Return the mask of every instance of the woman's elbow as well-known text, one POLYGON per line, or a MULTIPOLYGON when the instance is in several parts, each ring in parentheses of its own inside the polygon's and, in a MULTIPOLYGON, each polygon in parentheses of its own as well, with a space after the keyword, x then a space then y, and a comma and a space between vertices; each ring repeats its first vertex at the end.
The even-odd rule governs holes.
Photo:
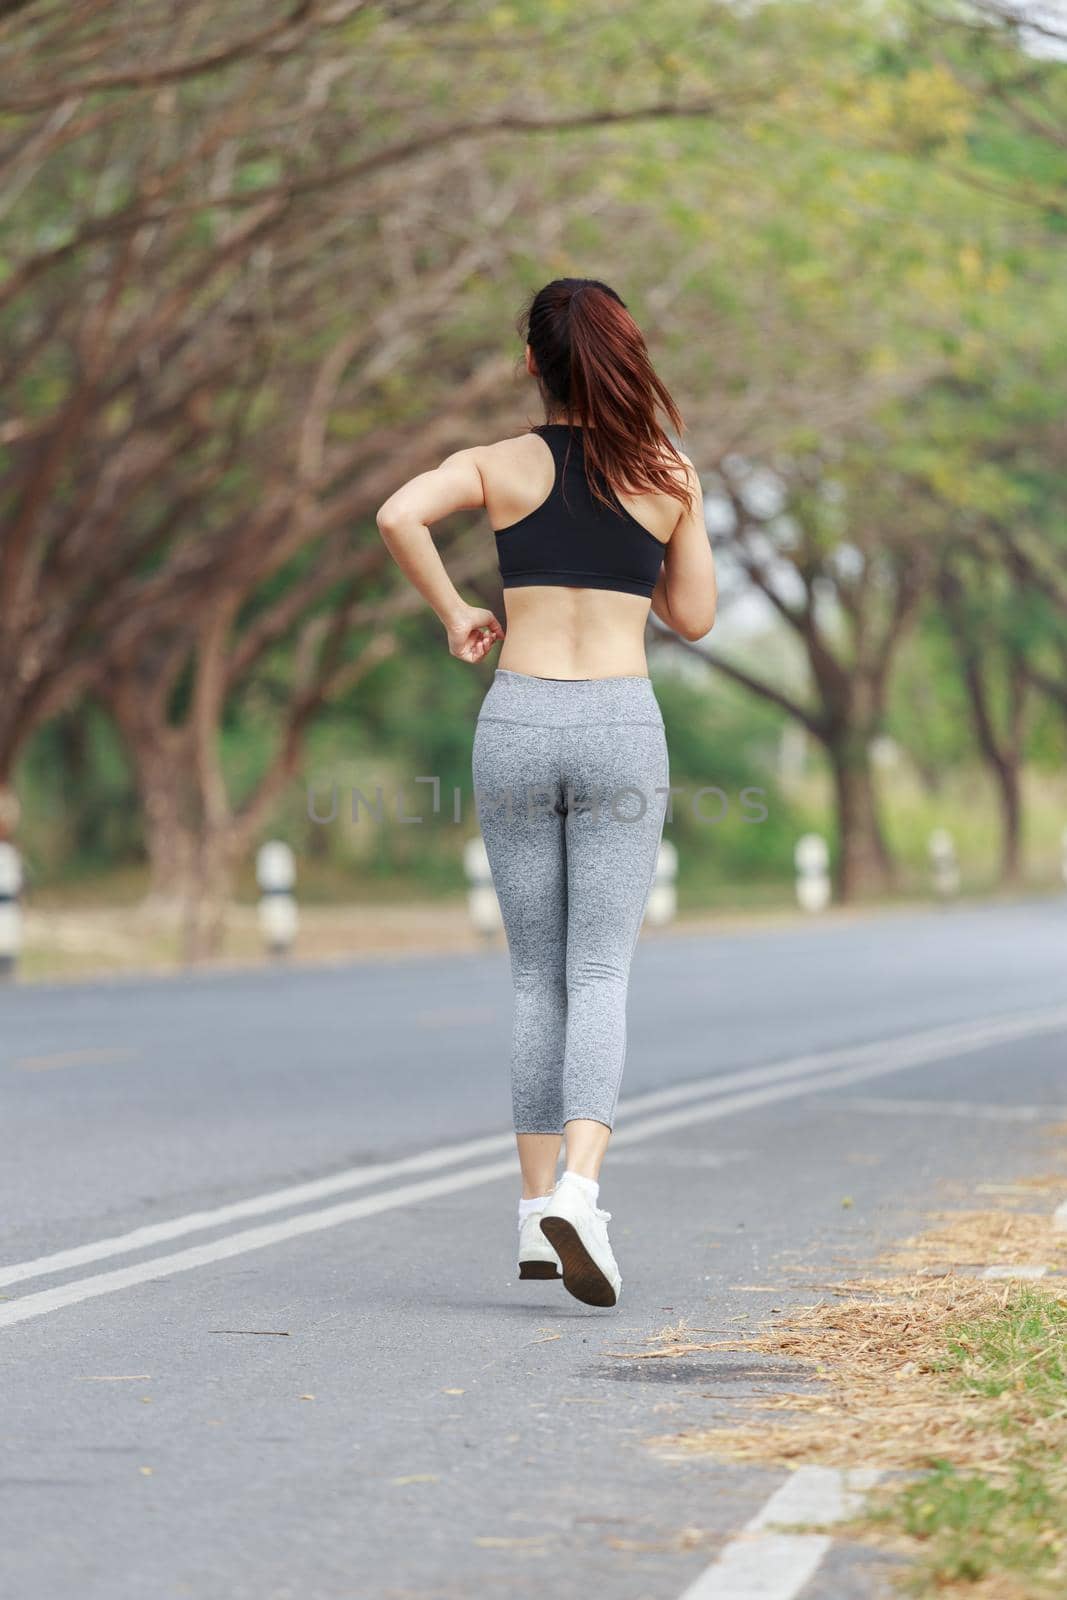
POLYGON ((393 556, 398 557, 400 552, 410 547, 412 535, 414 531, 411 515, 405 507, 394 497, 384 502, 376 514, 376 522, 382 541, 393 556))
POLYGON ((389 536, 397 531, 398 523, 397 511, 392 496, 378 508, 376 515, 376 524, 383 538, 388 541, 389 536))
POLYGON ((712 577, 711 582, 691 581, 678 585, 679 593, 672 595, 668 592, 665 597, 669 615, 664 619, 679 637, 689 642, 699 641, 712 631, 716 618, 718 598, 717 585, 712 577))
POLYGON ((685 641, 694 642, 701 640, 711 632, 716 619, 716 611, 714 605, 709 609, 676 618, 674 624, 675 630, 685 641))

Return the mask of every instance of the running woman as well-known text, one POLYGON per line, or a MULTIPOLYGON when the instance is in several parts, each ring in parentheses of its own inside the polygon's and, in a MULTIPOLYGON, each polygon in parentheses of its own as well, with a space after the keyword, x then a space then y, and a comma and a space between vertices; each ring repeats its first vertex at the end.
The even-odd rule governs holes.
POLYGON ((667 807, 669 768, 662 716, 648 673, 643 639, 649 610, 685 639, 703 638, 716 618, 716 580, 697 472, 667 434, 659 414, 680 438, 682 417, 651 362, 643 336, 619 294, 598 280, 563 277, 541 288, 522 315, 526 371, 535 383, 546 420, 513 437, 457 451, 392 494, 377 513, 378 527, 395 561, 440 618, 451 655, 476 666, 503 640, 498 665, 477 717, 472 762, 476 808, 505 925, 515 995, 510 1081, 523 1191, 519 1206, 519 1275, 524 1278, 557 1278, 579 1301, 614 1307, 622 1284, 598 1200, 600 1168, 612 1133, 626 1050, 626 1008, 630 965, 650 891, 667 807), (450 581, 429 528, 458 510, 484 508, 496 537, 507 633, 492 611, 467 604, 450 581), (565 1140, 565 1171, 556 1182, 561 1145, 565 1140))

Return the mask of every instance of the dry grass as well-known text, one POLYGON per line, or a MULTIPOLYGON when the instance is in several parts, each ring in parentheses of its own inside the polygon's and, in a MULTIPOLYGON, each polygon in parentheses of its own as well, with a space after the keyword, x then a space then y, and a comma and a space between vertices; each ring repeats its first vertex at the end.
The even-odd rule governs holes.
MULTIPOLYGON (((840 1298, 793 1310, 782 1321, 748 1338, 706 1343, 678 1343, 649 1353, 670 1356, 711 1349, 743 1350, 799 1364, 806 1379, 821 1380, 817 1386, 754 1399, 750 1405, 762 1416, 748 1427, 698 1429, 650 1441, 660 1449, 673 1454, 710 1453, 735 1459, 790 1466, 812 1463, 845 1467, 924 1468, 937 1456, 963 1466, 993 1470, 1007 1448, 1004 1440, 989 1436, 988 1414, 978 1415, 970 1394, 952 1392, 943 1373, 947 1332, 959 1324, 999 1316, 1021 1293, 1019 1285, 955 1275, 934 1280, 911 1275, 906 1277, 861 1279, 842 1287, 840 1298)), ((1012 1393, 1004 1406, 1019 1418, 1020 1399, 1012 1393)))
POLYGON ((969 1600, 1049 1600, 1067 1593, 1067 1276, 1028 1281, 983 1279, 973 1272, 978 1265, 1038 1265, 1067 1272, 1067 1239, 1053 1229, 1049 1213, 1008 1209, 1022 1197, 1067 1191, 1067 1180, 1055 1174, 997 1187, 998 1209, 936 1213, 929 1228, 885 1252, 867 1276, 827 1286, 829 1297, 763 1320, 754 1334, 730 1338, 702 1338, 708 1331, 680 1322, 651 1335, 642 1351, 612 1352, 622 1359, 655 1360, 714 1350, 748 1351, 791 1366, 799 1384, 749 1401, 751 1420, 739 1426, 688 1429, 648 1441, 662 1455, 675 1458, 710 1453, 720 1458, 793 1467, 808 1463, 881 1469, 889 1478, 849 1533, 910 1558, 902 1583, 918 1596, 967 1596, 969 1600))
MULTIPOLYGON (((930 1214, 931 1226, 919 1234, 903 1240, 880 1258, 887 1265, 925 1273, 933 1269, 955 1270, 992 1265, 1018 1265, 1067 1266, 1067 1234, 1056 1234, 1046 1213, 997 1210, 962 1210, 930 1214)), ((1003 1207, 1043 1192, 1065 1192, 1067 1181, 1063 1176, 1050 1175, 1025 1185, 1006 1187, 996 1196, 1003 1207)))
MULTIPOLYGON (((134 973, 170 974, 183 969, 180 934, 173 917, 154 915, 148 907, 73 908, 66 910, 31 908, 25 914, 25 946, 18 974, 23 981, 49 981, 134 973)), ((460 903, 404 905, 301 906, 298 937, 291 958, 292 964, 476 950, 484 943, 472 927, 464 903, 460 903)), ((253 906, 234 905, 229 912, 223 951, 204 966, 248 968, 269 965, 253 906)))

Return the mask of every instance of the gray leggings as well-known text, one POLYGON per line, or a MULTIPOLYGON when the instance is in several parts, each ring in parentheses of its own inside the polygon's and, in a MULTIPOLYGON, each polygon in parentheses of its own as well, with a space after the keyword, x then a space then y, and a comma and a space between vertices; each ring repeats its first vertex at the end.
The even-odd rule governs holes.
POLYGON ((568 1120, 587 1117, 612 1127, 625 1058, 627 992, 630 966, 654 874, 667 803, 668 754, 660 709, 648 677, 558 680, 498 669, 478 715, 472 765, 477 812, 505 925, 515 989, 511 1072, 515 1129, 521 1133, 561 1133, 568 1120))

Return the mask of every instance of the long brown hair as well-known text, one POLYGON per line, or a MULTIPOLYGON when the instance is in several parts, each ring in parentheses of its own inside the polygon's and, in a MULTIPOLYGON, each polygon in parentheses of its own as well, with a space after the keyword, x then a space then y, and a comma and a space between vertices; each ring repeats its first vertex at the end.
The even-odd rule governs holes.
POLYGON ((601 280, 561 277, 540 289, 519 318, 519 329, 532 349, 545 408, 563 408, 582 429, 587 480, 596 498, 611 506, 600 485, 604 479, 612 491, 664 493, 679 500, 688 511, 691 498, 681 457, 658 420, 657 411, 661 409, 678 434, 684 426, 676 404, 653 368, 641 331, 619 295, 601 280), (684 471, 681 481, 668 464, 671 458, 684 471))

